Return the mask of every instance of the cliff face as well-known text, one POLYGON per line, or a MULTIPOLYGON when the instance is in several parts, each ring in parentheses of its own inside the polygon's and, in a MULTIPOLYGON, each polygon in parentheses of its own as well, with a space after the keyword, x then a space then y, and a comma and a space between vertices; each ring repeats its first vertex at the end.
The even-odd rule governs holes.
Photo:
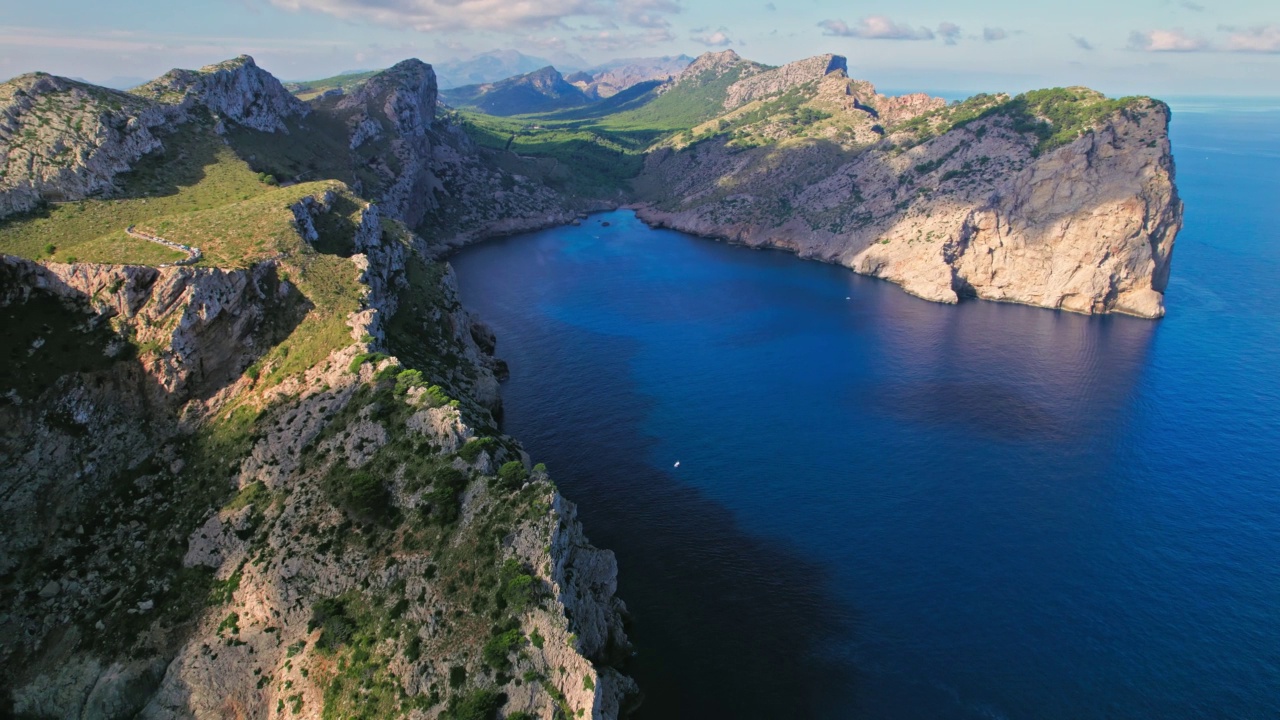
POLYGON ((396 161, 398 172, 392 171, 378 201, 388 210, 414 228, 419 225, 426 212, 433 207, 438 185, 431 170, 432 144, 429 135, 435 121, 437 90, 435 75, 430 66, 417 60, 408 60, 374 76, 357 91, 338 102, 338 109, 354 111, 347 123, 351 130, 349 146, 353 151, 366 143, 384 140, 396 161))
MULTIPOLYGON (((115 315, 114 341, 157 349, 63 377, 43 391, 14 396, 0 409, 6 430, 0 449, 0 497, 11 522, 0 535, 0 571, 8 578, 0 647, 15 711, 38 717, 277 717, 319 717, 323 709, 402 708, 400 697, 430 718, 473 688, 510 712, 527 711, 547 718, 558 708, 587 717, 614 717, 633 684, 603 663, 624 647, 613 554, 591 548, 568 506, 539 471, 516 482, 496 477, 497 466, 521 455, 509 439, 459 454, 478 435, 463 411, 490 425, 487 413, 469 398, 455 408, 438 388, 407 378, 395 357, 360 362, 358 342, 276 386, 264 387, 240 370, 273 339, 262 319, 280 316, 293 290, 275 279, 272 265, 236 272, 34 264, 6 258, 4 312, 22 313, 46 296, 74 305, 74 323, 115 315), (491 650, 490 621, 466 618, 486 606, 511 620, 499 650, 491 650), (343 490, 353 477, 375 477, 382 489, 372 506, 343 490), (395 702, 370 701, 347 677, 358 666, 395 702), (371 643, 360 662, 347 654, 362 641, 371 643)), ((458 307, 448 269, 433 286, 414 290, 438 295, 419 321, 438 332, 434 350, 452 358, 460 376, 437 376, 451 388, 497 387, 476 343, 477 324, 458 307)), ((364 278, 369 309, 350 318, 355 333, 377 328, 369 316, 399 316, 401 299, 392 279, 406 274, 414 251, 382 252, 353 255, 349 272, 364 278)))
POLYGON ((779 247, 892 281, 924 299, 953 303, 964 296, 1015 302, 1086 313, 1120 312, 1145 317, 1161 317, 1174 239, 1181 225, 1182 205, 1176 193, 1168 135, 1169 110, 1163 103, 1137 98, 1114 108, 1084 91, 1067 97, 1085 109, 1108 109, 1060 142, 1054 132, 1067 133, 1007 98, 994 98, 955 124, 929 125, 928 120, 956 110, 916 98, 886 99, 867 84, 846 80, 840 69, 828 74, 814 93, 814 131, 795 136, 795 123, 768 121, 731 136, 653 152, 640 181, 649 202, 639 212, 650 223, 756 246, 779 247))
MULTIPOLYGON (((375 145, 390 170, 381 204, 370 204, 336 181, 261 191, 286 196, 296 238, 275 237, 276 256, 237 269, 44 263, 0 255, 0 330, 14 342, 0 371, 0 507, 11 521, 0 533, 0 714, 57 718, 455 717, 475 713, 615 718, 635 685, 611 666, 628 653, 612 553, 593 548, 546 473, 495 427, 501 362, 492 356, 496 338, 460 306, 451 269, 408 229, 452 184, 435 179, 441 148, 457 154, 458 184, 504 176, 435 124, 435 82, 430 67, 413 60, 376 77, 335 112, 347 148, 375 145)), ((134 119, 151 112, 169 130, 205 110, 247 131, 293 136, 316 116, 304 117, 243 59, 192 74, 173 73, 143 92, 155 100, 120 97, 122 113, 134 119)), ((102 177, 129 169, 123 160, 102 177)))
POLYGON ((162 147, 152 130, 166 121, 162 112, 129 95, 45 74, 30 74, 0 84, 0 154, 4 159, 0 169, 0 217, 33 209, 44 199, 56 201, 77 199, 107 193, 114 189, 114 178, 144 155, 162 147))
POLYGON ((176 69, 155 80, 134 89, 129 92, 167 106, 170 112, 189 112, 197 107, 204 107, 215 114, 243 126, 267 132, 287 131, 286 122, 288 118, 305 116, 308 112, 307 106, 290 94, 274 76, 258 67, 251 56, 243 55, 234 59, 204 67, 197 71, 176 69))

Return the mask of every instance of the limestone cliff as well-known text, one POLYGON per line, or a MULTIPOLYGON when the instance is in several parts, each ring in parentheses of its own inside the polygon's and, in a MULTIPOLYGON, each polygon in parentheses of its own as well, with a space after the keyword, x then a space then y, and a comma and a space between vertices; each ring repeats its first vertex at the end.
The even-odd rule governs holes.
POLYGON ((471 717, 475 715, 616 718, 636 687, 613 667, 628 654, 612 553, 592 547, 547 473, 496 427, 503 364, 493 356, 494 335, 459 305, 453 272, 409 226, 489 191, 487 183, 509 181, 513 204, 475 213, 468 228, 478 233, 528 196, 559 208, 555 194, 491 165, 435 116, 435 81, 429 66, 412 60, 374 77, 359 92, 306 107, 277 94, 274 80, 243 58, 193 73, 177 71, 129 96, 46 76, 19 78, 7 118, 21 136, 43 110, 59 117, 6 197, 36 202, 121 192, 117 175, 136 171, 138 157, 170 142, 168 161, 209 163, 177 176, 189 187, 143 177, 143 195, 109 203, 91 200, 47 213, 56 226, 86 233, 80 213, 113 223, 157 205, 170 209, 143 224, 184 243, 194 234, 219 249, 191 267, 39 262, 0 254, 0 329, 12 341, 0 366, 0 505, 9 521, 0 531, 0 715, 59 718, 471 717), (367 197, 337 179, 284 184, 244 164, 306 157, 312 143, 332 143, 346 151, 323 169, 338 175, 359 161, 362 175, 346 175, 367 197), (68 173, 34 171, 79 118, 66 112, 96 101, 86 115, 107 124, 97 145, 79 138, 85 161, 68 173), (204 209, 179 214, 149 192, 185 194, 204 209), (224 184, 205 192, 210 173, 224 184))
POLYGON ((33 209, 44 200, 61 201, 106 194, 114 190, 114 177, 130 168, 140 157, 162 147, 153 130, 167 121, 163 113, 130 95, 42 73, 25 75, 0 84, 0 156, 4 157, 0 170, 0 218, 33 209))
POLYGON ((399 172, 392 173, 378 199, 381 204, 412 227, 419 225, 428 209, 434 206, 434 196, 438 186, 431 169, 432 151, 430 133, 435 122, 437 89, 435 76, 430 66, 417 60, 406 60, 373 77, 355 92, 342 98, 337 105, 338 109, 354 112, 346 121, 351 130, 349 145, 353 150, 366 143, 381 139, 388 144, 389 153, 397 162, 399 172))
MULTIPOLYGON (((714 122, 697 143, 665 147, 651 154, 639 182, 645 203, 640 216, 651 223, 751 245, 782 248, 898 283, 911 293, 930 300, 954 303, 964 296, 1023 303, 1086 313, 1116 312, 1159 318, 1182 207, 1174 185, 1174 168, 1168 137, 1169 108, 1145 97, 1111 101, 1084 89, 1044 91, 1014 98, 983 95, 959 107, 915 97, 885 98, 867 83, 848 80, 838 65, 802 95, 803 106, 748 104, 725 117, 717 134, 714 122)), ((832 68, 826 55, 810 64, 832 68)), ((747 83, 770 77, 769 71, 751 77, 747 83)))
POLYGON ((176 70, 129 92, 116 91, 42 73, 23 75, 0 85, 0 147, 5 159, 0 171, 0 218, 34 209, 45 202, 62 202, 115 194, 119 190, 117 177, 131 170, 142 156, 164 150, 163 136, 192 119, 194 113, 212 113, 223 130, 226 122, 267 132, 286 131, 286 120, 307 115, 308 107, 289 94, 274 77, 257 67, 252 58, 243 56, 196 71, 176 70))
MULTIPOLYGON (((590 547, 572 513, 542 472, 496 466, 521 455, 508 438, 480 440, 474 426, 492 428, 488 412, 468 398, 450 403, 446 394, 496 385, 475 341, 475 323, 457 305, 447 267, 429 287, 398 288, 394 280, 422 263, 410 245, 392 253, 370 248, 350 260, 349 272, 364 279, 368 309, 349 318, 355 332, 376 329, 369 315, 403 316, 404 307, 431 296, 413 315, 458 373, 409 374, 395 357, 374 356, 358 341, 331 353, 320 363, 275 385, 241 371, 276 338, 270 322, 286 316, 297 295, 272 262, 243 271, 40 265, 5 258, 4 314, 43 310, 42 338, 62 315, 70 333, 109 326, 101 345, 152 349, 118 351, 101 366, 62 374, 53 385, 12 392, 2 408, 0 495, 10 522, 0 534, 0 572, 6 577, 0 649, 13 711, 35 717, 319 717, 322 712, 415 708, 408 716, 431 717, 460 702, 481 701, 546 718, 557 712, 614 718, 633 684, 603 663, 627 644, 620 626, 613 555, 590 547), (348 482, 377 482, 376 502, 352 494, 348 482), (362 690, 359 672, 377 692, 362 690)), ((66 350, 33 342, 33 355, 66 350)))
POLYGON ((286 119, 307 115, 308 107, 289 93, 275 77, 258 67, 251 56, 243 55, 233 59, 194 70, 175 69, 157 79, 131 90, 132 94, 156 101, 171 111, 188 112, 198 107, 207 109, 216 115, 241 125, 268 132, 286 131, 286 119))

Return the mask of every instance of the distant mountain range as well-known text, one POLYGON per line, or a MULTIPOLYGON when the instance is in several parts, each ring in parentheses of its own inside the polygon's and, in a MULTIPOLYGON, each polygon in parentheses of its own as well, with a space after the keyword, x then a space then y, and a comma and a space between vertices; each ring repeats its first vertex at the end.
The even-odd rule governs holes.
POLYGON ((681 74, 694 59, 684 55, 649 58, 630 58, 618 60, 566 76, 550 65, 522 74, 492 82, 485 82, 441 91, 442 100, 452 106, 476 109, 492 115, 505 116, 571 109, 611 98, 639 85, 665 82, 681 74))
POLYGON ((464 60, 456 60, 433 64, 440 88, 447 89, 496 81, 515 76, 529 73, 552 64, 550 60, 541 57, 531 56, 512 50, 493 50, 464 60))

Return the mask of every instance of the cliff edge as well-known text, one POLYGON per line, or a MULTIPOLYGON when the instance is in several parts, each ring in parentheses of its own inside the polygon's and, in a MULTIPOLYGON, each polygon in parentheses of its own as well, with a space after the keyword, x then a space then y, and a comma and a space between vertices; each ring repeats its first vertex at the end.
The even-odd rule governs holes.
POLYGON ((636 184, 643 200, 638 214, 649 223, 754 246, 781 248, 894 282, 923 299, 953 303, 966 297, 1023 303, 1090 314, 1116 312, 1151 318, 1164 314, 1163 295, 1182 212, 1168 136, 1169 108, 1151 98, 1110 99, 1081 87, 1039 91, 1015 97, 983 95, 953 106, 924 96, 884 97, 867 82, 848 79, 842 59, 822 56, 740 80, 728 89, 733 110, 652 151, 636 184))
POLYGON ((423 62, 402 63, 338 102, 301 106, 245 57, 197 71, 176 71, 130 95, 39 74, 15 80, 5 116, 23 138, 28 128, 47 127, 23 158, 50 163, 49 173, 26 172, 9 189, 11 217, 0 225, 0 248, 29 256, 0 255, 0 329, 11 341, 0 369, 0 507, 10 519, 0 534, 0 715, 38 718, 555 717, 616 718, 635 695, 635 684, 615 668, 629 652, 612 553, 593 547, 547 472, 498 429, 503 363, 493 355, 497 338, 459 304, 453 271, 412 228, 450 186, 508 178, 435 123, 435 75, 423 62), (251 163, 312 163, 316 146, 327 150, 321 179, 278 178, 251 163), (203 250, 193 265, 177 266, 149 236, 203 250), (447 148, 460 175, 441 182, 434 171, 438 148, 447 148), (60 141, 85 161, 56 171, 60 141), (91 117, 107 128, 84 138, 91 117), (117 262, 80 262, 77 253, 117 262))

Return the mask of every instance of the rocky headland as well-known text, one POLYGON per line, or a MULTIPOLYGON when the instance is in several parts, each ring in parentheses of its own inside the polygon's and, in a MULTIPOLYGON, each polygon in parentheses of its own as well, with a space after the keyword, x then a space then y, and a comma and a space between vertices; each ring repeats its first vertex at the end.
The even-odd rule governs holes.
MULTIPOLYGON (((844 57, 822 56, 772 70, 753 69, 725 89, 724 107, 731 112, 649 154, 641 177, 639 215, 649 223, 753 246, 780 248, 894 282, 923 299, 953 303, 968 296, 1088 313, 1116 312, 1154 318, 1164 314, 1163 295, 1182 212, 1168 137, 1169 108, 1145 97, 1111 101, 1083 87, 1018 96, 981 96, 954 106, 926 96, 883 97, 868 83, 848 79, 844 57), (756 99, 780 96, 773 109, 756 99)), ((711 73, 743 65, 735 55, 693 64, 687 72, 711 73)))
MULTIPOLYGON (((3 86, 8 166, 0 193, 11 230, 52 222, 69 248, 86 215, 125 220, 178 241, 217 248, 197 264, 180 268, 0 257, 0 319, 13 342, 0 379, 0 502, 9 521, 0 533, 0 714, 42 718, 509 717, 617 717, 636 689, 616 668, 629 652, 612 553, 592 547, 546 472, 498 429, 500 363, 493 333, 458 304, 453 274, 435 245, 409 230, 445 211, 454 235, 559 220, 574 210, 562 197, 489 164, 465 137, 436 119, 435 79, 430 66, 411 60, 376 76, 356 93, 311 104, 298 103, 270 76, 244 57, 197 71, 175 71, 127 95, 45 75, 25 76, 3 86), (165 155, 171 164, 206 163, 192 187, 170 189, 142 157, 165 155), (508 201, 494 209, 455 210, 490 185, 506 186, 508 201), (206 209, 146 219, 174 191, 206 209), (343 150, 320 161, 305 153, 311 142, 343 150), (21 214, 52 200, 64 203, 31 216, 21 214), (240 236, 230 221, 258 224, 240 236), (244 196, 223 192, 234 181, 244 196)), ((125 236, 110 249, 125 258, 149 243, 125 236)))

